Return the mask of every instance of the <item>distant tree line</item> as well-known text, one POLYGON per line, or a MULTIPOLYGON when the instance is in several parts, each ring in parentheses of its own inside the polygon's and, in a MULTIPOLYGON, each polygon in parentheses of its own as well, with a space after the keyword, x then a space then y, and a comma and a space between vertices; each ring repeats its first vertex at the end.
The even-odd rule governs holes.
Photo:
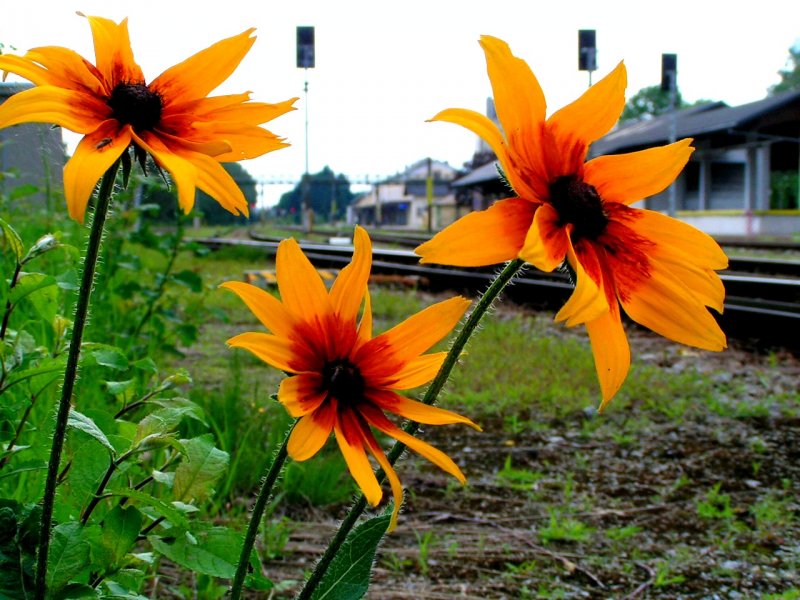
POLYGON ((316 221, 334 221, 344 219, 347 207, 351 204, 355 196, 350 189, 350 183, 346 176, 342 174, 336 175, 330 167, 326 166, 318 173, 304 175, 294 189, 282 195, 276 208, 280 215, 295 216, 295 220, 299 222, 303 207, 313 210, 316 221))

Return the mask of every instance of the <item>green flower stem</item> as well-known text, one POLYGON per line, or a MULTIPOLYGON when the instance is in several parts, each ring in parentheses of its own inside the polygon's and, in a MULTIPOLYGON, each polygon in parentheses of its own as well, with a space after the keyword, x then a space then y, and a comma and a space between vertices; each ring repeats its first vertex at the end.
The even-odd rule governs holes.
MULTIPOLYGON (((497 297, 524 265, 524 261, 516 259, 509 262, 491 283, 470 314, 451 347, 439 371, 423 397, 422 402, 431 405, 435 403, 461 353, 481 320, 497 297)), ((366 498, 361 494, 339 528, 296 600, 309 600, 319 584, 333 559, 349 533, 367 506, 366 498)), ((407 447, 400 442, 396 442, 386 458, 391 465, 395 464, 407 447)), ((419 428, 419 424, 410 421, 403 428, 405 432, 413 435, 419 428)), ((379 483, 383 483, 386 474, 380 468, 376 473, 379 483)))
POLYGON ((239 600, 243 587, 249 564, 249 558, 257 536, 259 525, 276 481, 282 469, 288 454, 287 449, 290 436, 297 422, 296 419, 287 431, 283 442, 273 459, 265 477, 253 508, 231 588, 230 600, 239 600))
POLYGON ((46 600, 46 580, 53 511, 59 467, 66 433, 72 395, 77 375, 82 340, 88 317, 88 311, 93 283, 99 256, 105 222, 119 165, 117 160, 106 172, 103 176, 97 198, 84 264, 81 284, 77 301, 70 345, 60 401, 58 408, 44 492, 35 581, 35 600, 46 600))

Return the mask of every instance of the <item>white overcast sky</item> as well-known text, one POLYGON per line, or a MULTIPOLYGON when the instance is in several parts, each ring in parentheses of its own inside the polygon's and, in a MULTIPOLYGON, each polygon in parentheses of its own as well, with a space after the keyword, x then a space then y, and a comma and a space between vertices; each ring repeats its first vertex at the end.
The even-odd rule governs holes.
MULTIPOLYGON (((463 107, 482 111, 491 92, 478 39, 484 33, 507 40, 515 54, 525 59, 540 79, 551 112, 580 95, 588 83, 587 73, 577 71, 577 30, 596 29, 599 67, 595 81, 624 59, 628 70, 628 95, 660 81, 661 53, 678 53, 678 82, 685 100, 718 99, 734 105, 762 99, 786 62, 789 47, 800 38, 800 1, 671 0, 667 2, 584 0, 394 0, 293 0, 278 2, 267 0, 22 0, 2 0, 0 42, 21 52, 40 45, 65 45, 94 60, 88 23, 76 11, 118 20, 128 17, 134 55, 150 81, 166 68, 218 40, 256 26, 258 39, 238 70, 217 92, 224 93, 252 90, 254 99, 273 103, 298 95, 298 110, 273 121, 266 127, 287 138, 293 146, 242 164, 259 180, 295 180, 305 171, 305 100, 302 86, 308 77, 309 170, 314 173, 326 165, 356 180, 386 176, 428 156, 460 167, 474 152, 477 138, 456 125, 424 122, 444 107, 463 107), (316 69, 305 71, 295 67, 295 37, 298 24, 316 27, 316 69)), ((272 203, 288 186, 265 185, 265 201, 272 203)))

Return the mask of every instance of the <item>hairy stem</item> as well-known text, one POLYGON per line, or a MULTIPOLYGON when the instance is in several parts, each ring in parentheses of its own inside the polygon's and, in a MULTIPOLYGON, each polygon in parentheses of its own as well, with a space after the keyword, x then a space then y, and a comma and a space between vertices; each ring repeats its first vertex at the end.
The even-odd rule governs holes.
POLYGON ((288 440, 297 422, 296 420, 289 428, 281 445, 273 459, 265 477, 253 508, 244 540, 236 571, 231 588, 230 600, 239 600, 248 568, 250 555, 255 542, 260 522, 276 481, 287 457, 288 440))
POLYGON ((38 547, 37 565, 35 577, 35 600, 46 600, 46 580, 53 511, 59 467, 66 433, 72 395, 77 375, 82 340, 87 321, 91 294, 103 236, 103 231, 119 164, 118 160, 106 172, 103 176, 97 198, 84 264, 80 289, 76 306, 72 333, 60 401, 58 407, 42 505, 42 516, 38 547))
MULTIPOLYGON (((516 259, 507 264, 492 282, 468 317, 450 349, 439 371, 423 397, 422 402, 431 405, 435 403, 461 353, 481 320, 497 297, 524 265, 524 261, 516 259)), ((362 494, 352 507, 329 544, 325 552, 298 596, 296 600, 307 600, 311 597, 347 536, 367 506, 366 498, 362 494)), ((407 447, 403 443, 396 442, 386 458, 393 466, 407 447)), ((420 426, 414 422, 409 422, 404 427, 405 431, 413 435, 420 426)), ((386 476, 380 468, 376 474, 380 484, 386 476)))

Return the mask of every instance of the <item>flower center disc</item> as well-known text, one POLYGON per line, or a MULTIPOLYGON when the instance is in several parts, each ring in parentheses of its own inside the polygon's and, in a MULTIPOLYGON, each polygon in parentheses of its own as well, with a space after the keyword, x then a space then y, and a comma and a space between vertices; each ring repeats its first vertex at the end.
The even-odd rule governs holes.
POLYGON ((340 402, 350 404, 356 404, 361 400, 364 390, 364 380, 358 368, 346 360, 337 360, 326 364, 323 368, 322 372, 324 389, 337 398, 340 402))
POLYGON ((112 118, 123 124, 129 124, 137 131, 145 131, 152 130, 160 121, 162 109, 162 101, 160 96, 141 83, 121 83, 115 87, 107 103, 112 110, 112 118))
POLYGON ((591 185, 574 175, 558 177, 549 187, 551 203, 558 213, 561 226, 570 223, 574 225, 573 241, 583 238, 596 239, 605 229, 609 221, 603 209, 603 202, 596 189, 591 185))

